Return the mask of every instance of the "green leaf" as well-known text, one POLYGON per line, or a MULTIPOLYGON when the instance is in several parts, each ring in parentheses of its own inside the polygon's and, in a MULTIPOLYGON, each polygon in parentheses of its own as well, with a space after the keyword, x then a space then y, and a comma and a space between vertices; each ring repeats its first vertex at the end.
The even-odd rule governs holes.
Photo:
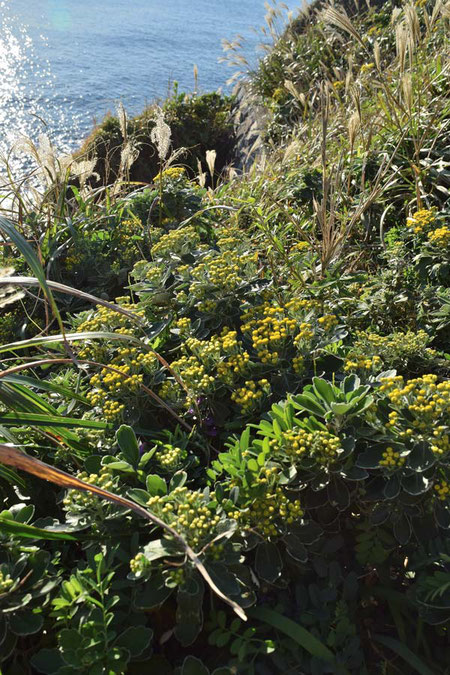
POLYGON ((163 557, 171 557, 180 555, 182 552, 175 542, 163 539, 158 539, 148 543, 143 549, 143 553, 148 561, 151 561, 159 559, 163 557))
POLYGON ((343 388, 345 393, 347 394, 352 392, 359 387, 360 383, 360 380, 358 376, 354 374, 351 374, 344 379, 343 384, 343 388))
POLYGON ((323 417, 326 413, 326 409, 318 403, 316 399, 311 396, 304 394, 300 394, 292 398, 293 405, 298 409, 306 410, 316 415, 323 417))
POLYGON ((16 537, 37 540, 59 540, 76 541, 77 537, 65 532, 60 532, 43 529, 22 523, 19 523, 13 520, 0 515, 0 531, 10 534, 16 537))
POLYGON ((157 573, 142 587, 137 590, 135 594, 134 604, 137 609, 148 611, 163 604, 168 599, 172 593, 173 589, 166 586, 163 577, 161 573, 157 573))
POLYGON ((127 649, 127 650, 133 658, 142 654, 148 647, 151 643, 153 636, 153 632, 151 629, 144 626, 133 626, 126 629, 117 639, 115 645, 127 649))
POLYGON ((203 615, 202 608, 203 602, 204 586, 200 577, 197 574, 195 577, 191 577, 186 585, 178 588, 177 599, 177 609, 176 616, 177 622, 174 633, 178 641, 185 647, 190 646, 197 638, 203 626, 203 615))
POLYGON ((305 546, 299 539, 295 534, 289 533, 282 538, 286 546, 288 553, 296 560, 303 563, 307 561, 308 557, 308 553, 305 546))
POLYGON ((75 629, 64 629, 59 633, 58 640, 61 647, 64 651, 78 649, 81 645, 82 641, 82 637, 79 632, 75 629))
POLYGON ((329 405, 332 411, 335 415, 340 416, 344 415, 350 411, 353 407, 352 403, 341 403, 333 402, 329 405))
POLYGON ((425 493, 429 488, 431 484, 431 480, 427 478, 421 473, 416 473, 410 476, 406 476, 402 477, 402 486, 405 491, 410 494, 416 496, 425 493))
POLYGON ((170 491, 172 491, 178 487, 183 487, 185 484, 187 480, 188 476, 186 472, 184 471, 177 471, 172 477, 170 481, 170 491))
POLYGON ((336 658, 330 649, 307 630, 292 620, 270 609, 262 607, 247 610, 248 615, 273 627, 289 637, 309 653, 319 659, 328 663, 334 663, 336 658))
POLYGON ((269 583, 273 583, 280 577, 283 566, 282 560, 277 545, 271 542, 263 542, 257 547, 255 561, 255 570, 258 576, 269 583))
POLYGON ((323 379, 314 376, 313 381, 313 388, 318 398, 322 398, 324 400, 329 404, 336 400, 333 390, 331 385, 323 379))
POLYGON ((394 535, 397 541, 402 545, 406 545, 410 539, 412 530, 409 518, 403 513, 400 518, 394 523, 393 530, 394 535))
POLYGON ((436 463, 436 458, 428 443, 422 442, 418 442, 414 447, 408 457, 406 466, 418 472, 424 472, 436 463))
POLYGON ((182 666, 181 675, 210 675, 209 669, 204 665, 202 661, 193 656, 187 656, 184 661, 182 666))
POLYGON ((34 634, 40 631, 43 625, 44 621, 42 614, 37 614, 30 611, 25 612, 19 612, 13 614, 10 620, 10 628, 17 636, 26 636, 34 634))
POLYGON ((56 675, 65 664, 58 649, 41 649, 38 653, 31 657, 31 665, 40 673, 47 675, 56 675))
POLYGON ((159 476, 155 474, 151 474, 147 476, 146 483, 147 490, 151 496, 163 496, 167 494, 167 485, 165 480, 159 476))
POLYGON ((365 451, 358 456, 356 462, 356 466, 363 469, 375 469, 380 468, 379 462, 383 459, 383 447, 373 447, 365 451))
POLYGON ((148 501, 151 495, 146 491, 142 489, 137 488, 133 488, 127 491, 127 495, 129 498, 145 507, 148 507, 148 501))
POLYGON ((388 648, 398 655, 416 671, 421 675, 437 675, 412 652, 408 647, 397 640, 388 636, 376 634, 372 634, 372 639, 388 648))
POLYGON ((139 461, 139 445, 134 431, 129 425, 121 425, 116 433, 116 438, 121 451, 127 462, 136 468, 139 461))
POLYGON ((14 471, 8 467, 0 465, 0 478, 5 480, 11 484, 19 486, 25 490, 26 488, 26 482, 14 471))
POLYGON ((383 492, 384 496, 388 499, 395 499, 398 495, 400 491, 400 485, 401 485, 399 477, 397 475, 393 475, 386 481, 383 492))

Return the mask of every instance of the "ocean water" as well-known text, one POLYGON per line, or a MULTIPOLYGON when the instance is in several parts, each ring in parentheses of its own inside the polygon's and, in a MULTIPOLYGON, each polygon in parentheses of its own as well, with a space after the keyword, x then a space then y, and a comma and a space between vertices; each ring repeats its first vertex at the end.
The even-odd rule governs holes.
MULTIPOLYGON (((221 39, 233 40, 238 34, 244 38, 244 54, 252 63, 258 58, 257 46, 262 40, 262 35, 256 31, 263 25, 266 11, 264 0, 0 0, 0 153, 6 153, 23 135, 36 139, 42 133, 47 134, 59 152, 68 152, 77 147, 96 121, 100 121, 107 111, 114 112, 120 100, 130 114, 137 113, 148 103, 167 95, 176 80, 180 91, 194 90, 194 63, 198 69, 198 91, 206 91, 221 88, 226 91, 226 82, 234 71, 218 61, 223 54, 221 39)), ((26 166, 26 159, 15 156, 15 168, 26 166)), ((289 9, 295 11, 301 0, 286 2, 289 9)))

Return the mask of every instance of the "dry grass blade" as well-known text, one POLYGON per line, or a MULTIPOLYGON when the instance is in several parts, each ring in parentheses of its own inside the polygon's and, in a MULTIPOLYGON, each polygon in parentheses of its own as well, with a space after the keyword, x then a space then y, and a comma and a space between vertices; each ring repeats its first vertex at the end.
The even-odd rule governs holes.
MULTIPOLYGON (((4 287, 0 289, 0 309, 19 300, 23 298, 25 294, 23 291, 18 291, 14 286, 10 285, 4 285, 4 287)), ((14 268, 0 268, 0 280, 3 276, 3 278, 8 277, 14 273, 14 268)))
POLYGON ((222 593, 210 576, 200 559, 178 532, 152 513, 132 501, 114 494, 96 486, 87 483, 65 472, 29 456, 14 448, 1 444, 0 449, 0 462, 16 469, 22 470, 39 478, 53 483, 63 488, 88 492, 119 506, 131 510, 169 533, 194 565, 214 593, 234 610, 237 615, 243 620, 248 619, 239 605, 222 593))
MULTIPOLYGON (((57 282, 47 281, 47 286, 54 291, 76 296, 96 305, 101 305, 126 316, 130 319, 138 323, 143 323, 142 318, 132 312, 121 307, 120 306, 74 288, 57 282)), ((0 277, 0 285, 27 286, 39 286, 41 285, 38 279, 33 277, 15 277, 9 276, 7 277, 0 277)))

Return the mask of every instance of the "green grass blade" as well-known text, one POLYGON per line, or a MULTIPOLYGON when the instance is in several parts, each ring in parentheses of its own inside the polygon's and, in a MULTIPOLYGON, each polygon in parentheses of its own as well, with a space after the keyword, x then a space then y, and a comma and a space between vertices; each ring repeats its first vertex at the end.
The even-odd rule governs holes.
POLYGON ((70 418, 62 416, 28 413, 9 413, 0 415, 0 423, 9 426, 26 425, 62 428, 86 428, 93 429, 110 430, 114 428, 112 424, 108 424, 104 422, 91 420, 70 418))
POLYGON ((48 530, 39 528, 22 523, 17 522, 11 519, 0 516, 0 532, 7 533, 16 537, 37 540, 60 540, 77 541, 76 537, 68 533, 48 530))
POLYGON ((248 611, 249 616, 264 622, 275 628, 292 639, 301 647, 307 651, 313 656, 326 662, 331 663, 335 662, 335 657, 332 651, 311 633, 294 621, 268 608, 254 608, 248 611))
POLYGON ((20 252, 35 276, 37 281, 49 303, 62 333, 64 333, 63 323, 58 309, 52 293, 47 283, 46 277, 44 269, 33 248, 19 232, 9 220, 0 215, 0 230, 16 247, 20 252))
POLYGON ((433 671, 416 656, 408 647, 397 640, 388 636, 373 634, 372 639, 377 642, 388 648, 399 656, 417 672, 421 675, 435 675, 437 674, 433 671))
POLYGON ((87 399, 83 396, 65 387, 53 383, 46 380, 39 380, 39 379, 27 376, 15 375, 7 375, 9 376, 2 377, 0 381, 6 382, 12 384, 16 384, 23 385, 27 387, 31 387, 46 392, 59 394, 69 399, 73 399, 85 404, 88 403, 87 399))
POLYGON ((73 342, 99 339, 106 340, 116 340, 133 343, 149 351, 153 351, 150 347, 134 336, 124 335, 116 333, 111 333, 104 331, 98 331, 96 332, 89 332, 71 333, 63 335, 59 334, 45 337, 33 338, 21 341, 10 343, 0 346, 0 353, 11 351, 16 351, 33 347, 48 347, 53 344, 55 345, 66 342, 73 342))
POLYGON ((2 479, 13 485, 17 485, 23 489, 26 489, 26 484, 15 471, 5 466, 0 466, 0 479, 2 479))

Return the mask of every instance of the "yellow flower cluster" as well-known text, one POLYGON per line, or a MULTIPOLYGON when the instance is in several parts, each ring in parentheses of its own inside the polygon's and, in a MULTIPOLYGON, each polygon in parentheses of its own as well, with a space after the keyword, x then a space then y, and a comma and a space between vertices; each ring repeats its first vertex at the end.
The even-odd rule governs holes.
POLYGON ((407 226, 412 229, 416 234, 420 234, 428 230, 435 220, 435 215, 434 210, 420 209, 407 219, 407 226))
POLYGON ((240 406, 242 412, 247 413, 256 408, 263 397, 269 395, 271 391, 270 385, 267 379, 262 379, 257 382, 253 381, 246 381, 244 386, 239 388, 231 394, 231 398, 236 404, 240 406))
POLYGON ((224 352, 229 353, 235 351, 238 346, 237 332, 229 329, 227 327, 223 329, 221 334, 220 341, 224 352))
POLYGON ((235 250, 237 246, 242 242, 238 237, 234 236, 228 236, 230 235, 218 238, 217 243, 218 247, 222 250, 235 250))
POLYGON ((284 308, 279 306, 275 306, 265 305, 262 310, 263 318, 252 318, 242 325, 242 333, 250 332, 253 346, 257 352, 262 363, 276 363, 280 354, 276 348, 282 347, 289 337, 293 337, 297 326, 296 320, 286 316, 284 308))
POLYGON ((310 245, 307 241, 302 241, 295 244, 291 247, 291 251, 292 253, 297 252, 304 252, 310 249, 310 245))
POLYGON ((121 255, 133 253, 138 253, 139 250, 133 238, 138 232, 142 233, 143 229, 142 222, 137 218, 132 219, 126 219, 117 224, 115 234, 118 240, 121 255))
POLYGON ((154 264, 150 264, 147 268, 145 275, 145 279, 154 285, 159 285, 161 282, 162 276, 165 270, 161 265, 154 264))
POLYGON ((372 357, 368 357, 362 354, 357 354, 351 353, 345 360, 344 370, 347 372, 352 371, 358 369, 362 370, 375 371, 379 370, 382 363, 381 358, 376 355, 372 357))
POLYGON ((174 322, 173 326, 180 331, 180 335, 184 336, 185 335, 189 334, 189 333, 191 329, 191 322, 190 318, 186 317, 183 317, 174 322))
POLYGON ((382 454, 383 459, 379 461, 379 465, 388 468, 395 468, 402 467, 406 461, 406 457, 401 456, 399 452, 394 450, 392 447, 387 447, 385 451, 382 454))
MULTIPOLYGON (((213 300, 204 300, 197 305, 198 310, 204 313, 210 313, 214 312, 217 306, 217 302, 213 300)), ((177 299, 179 299, 178 296, 177 299)), ((187 295, 186 298, 187 300, 187 295)))
POLYGON ((301 460, 305 454, 324 466, 331 463, 337 459, 341 450, 341 443, 339 437, 333 435, 326 431, 310 431, 299 428, 295 428, 282 433, 282 438, 281 443, 277 440, 271 444, 274 452, 282 450, 293 460, 301 460))
POLYGON ((332 83, 333 88, 336 90, 342 89, 345 85, 345 80, 337 80, 332 83))
POLYGON ((307 342, 311 341, 314 336, 314 332, 311 324, 307 322, 302 322, 299 327, 299 331, 294 339, 294 343, 297 347, 303 342, 307 342))
POLYGON ((450 229, 446 226, 438 228, 428 234, 428 238, 431 243, 445 248, 450 246, 450 229))
POLYGON ((391 429, 395 429, 401 438, 407 439, 420 434, 430 442, 432 451, 439 456, 450 450, 450 444, 449 429, 446 425, 450 417, 450 381, 438 382, 437 375, 429 374, 405 382, 400 375, 393 378, 382 378, 380 392, 387 392, 390 403, 398 409, 391 412, 386 426, 391 429), (405 407, 414 418, 411 422, 403 418, 401 411, 405 407), (406 429, 401 428, 406 425, 406 429))
MULTIPOLYGON (((77 490, 69 490, 63 500, 63 504, 68 511, 72 511, 85 510, 90 508, 94 508, 101 502, 101 498, 91 493, 77 490)), ((106 490, 111 490, 114 486, 113 476, 107 466, 101 468, 99 474, 89 474, 86 472, 79 472, 76 477, 90 485, 94 485, 106 490)))
POLYGON ((226 384, 232 384, 234 379, 233 375, 242 375, 247 369, 250 358, 248 352, 244 351, 243 353, 231 356, 225 361, 220 362, 217 366, 217 374, 226 384))
POLYGON ((207 373, 205 367, 196 356, 184 356, 171 363, 172 368, 179 374, 185 384, 192 392, 205 393, 211 388, 215 381, 213 377, 207 373))
POLYGON ((238 519, 244 527, 253 528, 266 537, 274 537, 278 535, 280 530, 280 526, 277 522, 277 519, 281 519, 283 525, 290 525, 303 516, 304 514, 300 500, 289 500, 280 486, 268 489, 264 495, 255 499, 250 506, 248 510, 240 512, 238 519))
POLYGON ((4 573, 1 569, 0 572, 0 594, 8 593, 15 581, 11 578, 10 574, 4 573))
POLYGON ((151 251, 152 255, 156 257, 162 257, 168 254, 175 253, 183 253, 196 248, 200 242, 200 237, 193 226, 188 226, 173 230, 162 236, 157 243, 152 246, 151 251))
MULTIPOLYGON (((77 332, 99 331, 106 330, 110 332, 114 331, 124 333, 123 329, 128 330, 126 327, 130 325, 130 319, 126 316, 104 306, 97 306, 94 314, 80 324, 77 329, 77 332)), ((116 303, 124 307, 138 317, 145 318, 145 310, 137 308, 139 307, 131 303, 129 297, 123 298, 116 298, 116 303)))
POLYGON ((443 501, 447 500, 450 496, 450 487, 447 481, 445 480, 441 480, 443 481, 437 483, 434 485, 434 489, 439 500, 443 501))
POLYGON ((103 368, 100 373, 95 375, 90 379, 90 384, 97 389, 87 394, 93 405, 97 405, 103 394, 102 390, 115 394, 122 393, 125 391, 130 391, 134 392, 138 390, 142 382, 143 378, 143 374, 131 374, 131 366, 126 365, 115 365, 114 367, 117 372, 103 368))
POLYGON ((365 73, 369 72, 375 68, 375 64, 372 62, 368 63, 366 63, 362 65, 360 70, 361 74, 365 74, 365 73))
MULTIPOLYGON (((320 305, 317 300, 294 298, 282 306, 278 304, 273 305, 269 302, 254 307, 241 315, 242 325, 241 329, 243 333, 250 333, 253 346, 261 363, 273 365, 278 363, 284 350, 292 345, 298 349, 310 349, 310 343, 314 335, 313 325, 309 322, 301 320, 304 314, 318 309, 320 305)), ((337 318, 332 314, 321 317, 318 324, 326 330, 331 329, 337 322, 337 318)), ((294 369, 298 372, 303 371, 303 356, 299 353, 293 360, 294 369)))
POLYGON ((176 470, 181 463, 183 462, 187 455, 186 451, 179 447, 174 447, 169 444, 164 444, 155 454, 155 459, 161 466, 163 468, 170 471, 176 470))
MULTIPOLYGON (((177 179, 185 175, 185 171, 184 167, 177 167, 173 166, 175 167, 170 167, 161 172, 162 178, 173 179, 177 179)), ((160 177, 159 173, 154 176, 153 181, 154 182, 158 181, 160 177)))
POLYGON ((72 269, 83 261, 83 254, 79 251, 74 250, 69 253, 66 257, 64 261, 64 264, 67 270, 71 270, 72 269))
POLYGON ((177 487, 168 496, 153 496, 147 502, 150 509, 163 520, 185 538, 189 545, 196 549, 205 544, 207 540, 213 538, 214 531, 220 519, 206 504, 203 494, 199 491, 192 491, 184 487, 177 487))
POLYGON ((178 384, 168 379, 162 383, 159 389, 159 396, 165 401, 176 402, 179 396, 180 388, 178 384))
POLYGON ((295 357, 294 358, 292 362, 294 371, 298 374, 302 373, 304 370, 304 360, 303 356, 299 355, 295 357))
POLYGON ((106 400, 101 403, 102 410, 106 420, 111 421, 117 420, 117 418, 121 417, 125 409, 125 405, 116 401, 112 400, 106 400))
POLYGON ((320 302, 314 299, 296 298, 291 299, 293 300, 288 301, 285 305, 286 310, 294 312, 305 311, 318 310, 320 307, 320 302))
POLYGON ((349 371, 356 368, 375 371, 380 368, 383 362, 391 366, 395 365, 399 362, 419 357, 428 358, 434 355, 435 351, 426 347, 430 339, 427 333, 423 329, 416 332, 410 331, 403 333, 393 333, 384 337, 372 332, 356 331, 356 338, 353 348, 346 360, 344 370, 349 371))
POLYGON ((131 559, 129 563, 131 572, 138 577, 145 573, 149 569, 150 565, 148 560, 142 552, 139 552, 135 557, 131 559))
POLYGON ((204 256, 201 263, 193 270, 192 275, 194 280, 190 287, 190 292, 196 297, 202 298, 204 291, 204 283, 206 282, 222 289, 228 292, 235 290, 241 282, 240 267, 236 260, 236 256, 234 252, 230 251, 226 251, 220 254, 210 252, 204 256))
POLYGON ((328 314, 318 318, 318 324, 326 331, 328 331, 335 327, 338 323, 338 321, 337 317, 333 314, 328 314))
POLYGON ((117 349, 116 353, 111 362, 115 367, 117 366, 128 365, 137 368, 144 368, 145 370, 152 371, 158 366, 158 360, 153 352, 142 352, 136 347, 122 347, 117 349))

